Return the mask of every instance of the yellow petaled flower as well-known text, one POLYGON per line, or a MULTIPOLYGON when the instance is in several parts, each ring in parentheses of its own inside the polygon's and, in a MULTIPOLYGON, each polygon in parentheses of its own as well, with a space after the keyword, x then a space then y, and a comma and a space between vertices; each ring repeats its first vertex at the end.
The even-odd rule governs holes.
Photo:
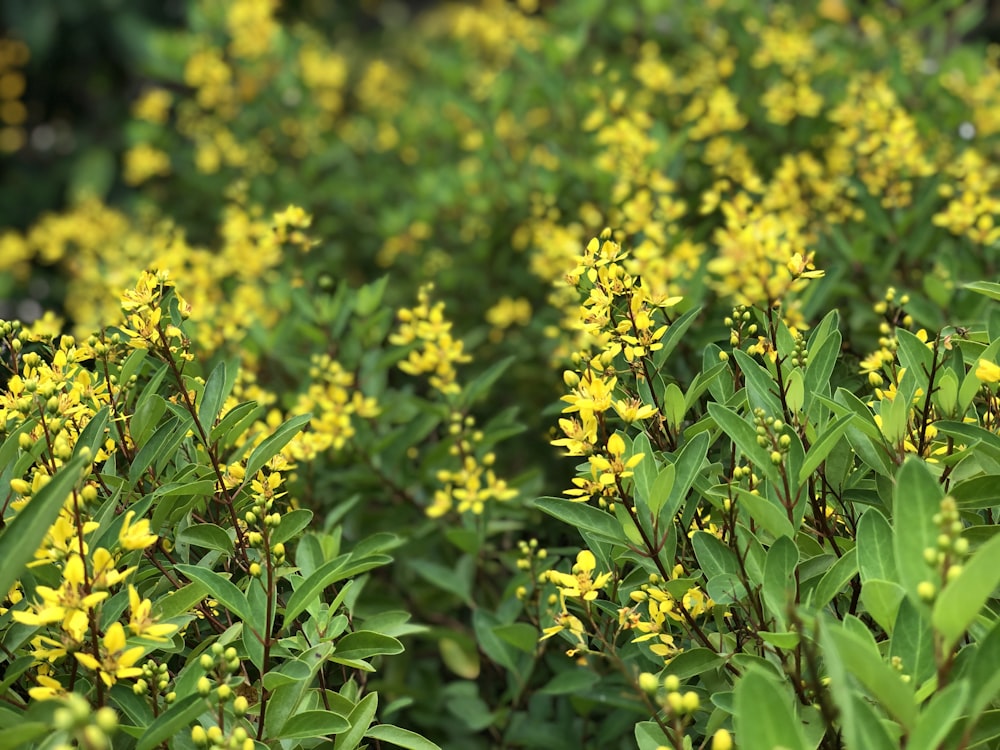
POLYGON ((164 623, 158 625, 151 616, 151 600, 141 598, 134 586, 129 585, 130 617, 129 628, 133 635, 140 636, 156 641, 167 641, 166 636, 172 635, 177 629, 176 625, 164 623))
POLYGON ((592 601, 596 599, 599 591, 611 580, 612 576, 610 572, 601 573, 594 579, 592 574, 596 566, 596 559, 593 553, 588 550, 581 550, 577 556, 575 564, 570 574, 553 571, 548 572, 548 579, 559 587, 560 593, 563 597, 580 598, 586 601, 592 601))
POLYGON ((142 669, 133 665, 143 656, 144 648, 140 646, 126 649, 127 644, 124 628, 120 622, 115 622, 109 627, 102 640, 100 661, 91 654, 80 652, 74 653, 77 660, 87 668, 99 673, 100 677, 107 687, 112 687, 118 679, 124 679, 142 675, 142 669))
POLYGON ((29 689, 29 695, 36 700, 43 700, 60 699, 68 695, 67 691, 60 682, 49 676, 40 673, 37 677, 38 686, 29 689))
POLYGON ((984 359, 980 359, 977 364, 975 375, 982 383, 992 384, 1000 383, 1000 365, 988 361, 984 359))
POLYGON ((144 549, 156 543, 158 536, 150 533, 150 523, 148 519, 141 519, 133 525, 131 520, 135 515, 135 511, 128 511, 125 516, 122 527, 119 533, 119 542, 125 550, 137 550, 144 549))
POLYGON ((88 626, 88 614, 94 606, 108 597, 108 591, 86 593, 86 573, 83 559, 78 555, 74 554, 67 559, 63 572, 63 581, 61 586, 56 589, 41 585, 36 587, 36 593, 41 598, 40 602, 31 604, 34 611, 15 611, 11 614, 16 621, 27 625, 40 626, 48 624, 61 623, 62 630, 76 642, 82 641, 88 626))

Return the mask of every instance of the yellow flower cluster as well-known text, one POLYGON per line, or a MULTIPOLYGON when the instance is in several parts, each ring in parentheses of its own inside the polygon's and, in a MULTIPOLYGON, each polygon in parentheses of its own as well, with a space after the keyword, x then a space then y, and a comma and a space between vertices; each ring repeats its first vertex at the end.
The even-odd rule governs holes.
POLYGON ((273 17, 278 5, 277 0, 231 0, 226 11, 226 26, 230 36, 229 53, 233 58, 252 60, 262 57, 269 51, 280 28, 273 17))
POLYGON ((429 374, 429 384, 445 396, 460 393, 461 387, 457 381, 456 365, 470 361, 471 357, 464 352, 464 343, 451 335, 452 323, 444 317, 444 301, 431 302, 432 283, 420 287, 416 306, 412 308, 401 308, 397 314, 400 324, 397 331, 390 336, 389 342, 397 346, 413 347, 398 367, 407 374, 416 376, 429 374))
POLYGON ((996 224, 996 217, 1000 212, 1000 198, 996 195, 1000 185, 1000 170, 994 162, 976 149, 971 147, 964 151, 951 163, 946 166, 946 173, 954 179, 954 183, 944 183, 938 187, 939 194, 948 201, 944 208, 932 217, 934 225, 947 228, 952 234, 968 237, 975 245, 992 246, 1000 237, 1000 228, 996 224))
POLYGON ((470 512, 477 515, 482 514, 489 501, 504 502, 517 496, 517 490, 510 487, 504 479, 499 478, 491 467, 495 461, 495 454, 491 452, 483 453, 476 445, 482 441, 482 432, 477 430, 474 417, 453 411, 449 431, 454 441, 449 447, 449 454, 458 460, 457 468, 444 468, 437 471, 436 479, 442 486, 434 492, 432 503, 425 509, 428 516, 434 518, 444 516, 454 508, 460 513, 470 512))
POLYGON ((313 356, 309 373, 311 381, 304 393, 300 394, 291 414, 312 414, 308 431, 297 436, 290 444, 290 454, 296 460, 307 461, 328 450, 340 451, 355 434, 353 418, 372 419, 378 416, 380 411, 375 399, 364 395, 358 388, 353 374, 345 370, 340 363, 325 354, 313 356))

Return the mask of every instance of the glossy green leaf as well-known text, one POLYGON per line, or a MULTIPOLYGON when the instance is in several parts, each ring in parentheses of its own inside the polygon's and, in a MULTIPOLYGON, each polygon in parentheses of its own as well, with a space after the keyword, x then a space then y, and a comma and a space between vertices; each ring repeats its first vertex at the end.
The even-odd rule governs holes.
POLYGON ((220 361, 213 369, 206 380, 198 406, 198 420, 207 432, 211 429, 223 405, 228 394, 227 389, 227 366, 225 361, 220 361))
POLYGON ((205 523, 189 526, 177 535, 176 543, 189 544, 208 549, 212 549, 232 554, 234 545, 226 531, 221 527, 214 524, 205 523))
POLYGON ((439 746, 416 733, 390 724, 378 724, 370 727, 364 736, 369 738, 410 750, 442 750, 439 746))
POLYGON ((702 647, 696 647, 682 652, 671 659, 666 671, 667 675, 674 675, 682 682, 720 666, 724 663, 725 659, 713 650, 702 647))
POLYGON ((350 729, 338 735, 334 746, 335 750, 352 750, 357 746, 368 731, 376 712, 378 703, 378 693, 370 693, 359 701, 348 718, 351 724, 350 729))
POLYGON ((152 750, 180 732, 188 730, 193 722, 206 710, 205 699, 198 694, 190 694, 171 704, 165 712, 161 714, 145 729, 136 746, 136 750, 152 750))
POLYGON ((289 717, 276 738, 287 739, 302 739, 331 737, 345 732, 351 728, 351 724, 347 718, 331 711, 321 710, 313 710, 301 712, 289 717))
POLYGON ((908 674, 913 685, 920 685, 935 673, 934 638, 930 622, 924 607, 917 607, 910 599, 903 597, 892 631, 888 654, 890 659, 898 658, 903 673, 908 674))
POLYGON ((623 543, 621 525, 614 516, 593 506, 560 498, 550 497, 544 497, 534 500, 535 507, 573 527, 585 530, 613 542, 623 543))
POLYGON ((829 569, 823 576, 813 592, 810 601, 811 605, 818 608, 824 607, 828 604, 840 593, 845 590, 846 586, 858 572, 856 548, 852 548, 843 554, 829 569))
POLYGON ((190 580, 195 581, 202 585, 210 598, 214 599, 244 622, 251 620, 252 616, 246 595, 232 582, 218 573, 208 568, 186 564, 175 564, 175 569, 190 580))
POLYGON ((799 558, 799 552, 793 540, 785 535, 775 541, 766 553, 762 593, 765 604, 780 629, 784 630, 787 623, 787 611, 789 602, 795 599, 795 579, 794 574, 799 558))
POLYGON ((792 696, 767 672, 751 666, 735 686, 735 703, 736 707, 735 724, 736 734, 742 747, 753 748, 781 748, 785 750, 809 750, 800 722, 793 708, 792 696))
POLYGON ((548 695, 583 694, 600 680, 599 675, 589 669, 576 668, 557 673, 552 679, 539 689, 537 693, 548 695))
POLYGON ((859 571, 862 583, 874 579, 891 581, 895 579, 895 560, 892 528, 879 510, 871 508, 864 512, 858 524, 856 545, 859 571))
POLYGON ((904 590, 897 582, 878 579, 869 579, 862 584, 860 602, 864 608, 883 629, 887 633, 891 634, 895 623, 901 602, 906 596, 904 590))
POLYGON ((964 713, 969 689, 968 682, 961 680, 950 684, 934 694, 930 701, 922 710, 918 721, 906 744, 907 750, 937 750, 958 718, 964 713))
POLYGON ((405 649, 399 640, 390 636, 367 630, 358 630, 345 635, 336 642, 336 653, 338 657, 350 659, 367 659, 377 655, 400 653, 405 649))
POLYGON ((302 414, 291 418, 281 425, 277 430, 258 445, 253 451, 248 459, 245 474, 248 481, 272 458, 276 455, 308 424, 311 418, 311 414, 302 414))
POLYGON ((923 462, 916 458, 909 458, 898 471, 893 501, 894 547, 897 578, 910 598, 918 603, 917 586, 923 581, 930 580, 934 573, 924 560, 924 550, 929 547, 935 547, 938 531, 932 519, 939 510, 943 492, 923 462))
MULTIPOLYGON (((884 662, 881 656, 872 644, 850 629, 843 626, 832 625, 826 631, 846 672, 858 680, 887 711, 908 731, 914 726, 917 715, 917 707, 912 685, 903 682, 901 675, 884 662)), ((832 657, 827 653, 827 662, 832 657)))
POLYGON ((811 446, 806 454, 798 476, 800 484, 804 484, 827 458, 831 452, 844 438, 845 433, 854 419, 854 414, 844 414, 831 424, 827 425, 819 437, 811 446))

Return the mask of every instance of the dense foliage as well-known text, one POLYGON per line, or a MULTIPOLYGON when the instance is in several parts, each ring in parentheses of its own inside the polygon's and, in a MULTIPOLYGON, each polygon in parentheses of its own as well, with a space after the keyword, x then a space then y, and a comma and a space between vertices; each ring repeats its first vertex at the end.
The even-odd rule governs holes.
MULTIPOLYGON (((1000 736, 997 512, 1000 471, 1000 287, 997 278, 1000 199, 1000 51, 968 39, 983 10, 976 3, 756 3, 739 0, 444 3, 407 19, 403 5, 370 3, 376 20, 361 30, 307 2, 282 8, 272 0, 192 0, 179 26, 144 25, 119 170, 110 155, 75 161, 65 207, 0 233, 0 288, 26 319, 1 322, 0 747, 629 748, 965 748, 994 746, 1000 736)), ((25 73, 35 64, 16 27, 0 45, 0 150, 23 169, 38 146, 25 73)))

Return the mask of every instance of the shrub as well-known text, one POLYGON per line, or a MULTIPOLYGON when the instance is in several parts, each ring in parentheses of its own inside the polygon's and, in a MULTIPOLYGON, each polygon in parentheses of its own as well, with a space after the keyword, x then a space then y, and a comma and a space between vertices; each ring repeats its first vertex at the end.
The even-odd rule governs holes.
POLYGON ((10 591, 0 628, 9 709, 2 726, 37 744, 100 743, 116 718, 115 746, 193 743, 214 722, 229 743, 238 724, 260 743, 489 747, 726 747, 882 747, 967 747, 992 741, 992 682, 973 669, 991 655, 990 500, 997 349, 996 264, 995 76, 990 52, 958 38, 974 26, 976 8, 923 3, 857 9, 824 0, 812 15, 786 4, 672 2, 442 5, 404 27, 386 20, 377 40, 262 0, 191 2, 187 28, 153 33, 116 186, 80 177, 91 195, 0 239, 4 290, 34 287, 51 312, 25 325, 5 323, 4 517, 10 591), (243 717, 211 711, 197 687, 202 676, 247 698, 243 717), (50 622, 60 590, 79 596, 77 614, 50 622))

